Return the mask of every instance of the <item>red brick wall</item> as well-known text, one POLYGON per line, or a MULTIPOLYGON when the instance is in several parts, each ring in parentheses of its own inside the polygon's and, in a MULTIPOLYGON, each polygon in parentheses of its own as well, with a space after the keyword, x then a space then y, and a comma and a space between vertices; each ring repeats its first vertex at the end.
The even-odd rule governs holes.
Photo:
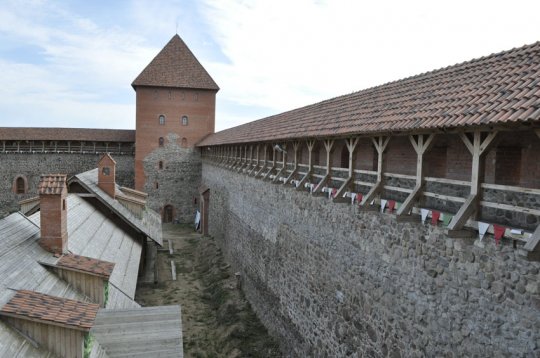
POLYGON ((182 145, 182 139, 185 138, 187 142, 187 147, 192 147, 205 136, 214 132, 215 120, 215 91, 186 89, 177 89, 150 87, 137 87, 136 92, 136 141, 135 164, 135 188, 143 191, 145 180, 142 160, 159 145, 158 141, 160 137, 166 138, 167 134, 174 133, 178 135, 178 145, 182 145), (183 127, 181 120, 184 115, 188 116, 188 125, 183 127), (159 115, 165 115, 165 125, 159 125, 159 115))

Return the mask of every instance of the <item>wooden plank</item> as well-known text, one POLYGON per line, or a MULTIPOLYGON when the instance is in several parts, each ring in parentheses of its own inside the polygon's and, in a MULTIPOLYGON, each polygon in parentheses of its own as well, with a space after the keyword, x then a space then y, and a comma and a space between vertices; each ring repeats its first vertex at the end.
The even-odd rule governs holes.
POLYGON ((172 254, 174 253, 173 248, 173 242, 169 239, 168 238, 169 254, 173 255, 172 254))
POLYGON ((455 179, 441 178, 430 177, 426 177, 423 179, 427 182, 433 182, 447 184, 465 186, 469 186, 471 185, 470 181, 454 180, 455 179))
POLYGON ((377 177, 377 181, 370 190, 363 198, 362 202, 360 206, 365 209, 374 198, 378 195, 381 190, 383 186, 383 155, 386 148, 391 137, 383 137, 381 136, 376 138, 372 138, 372 141, 376 149, 378 154, 377 177))
POLYGON ((172 280, 176 281, 176 271, 175 264, 173 260, 171 260, 171 268, 172 276, 172 280))
POLYGON ((480 205, 486 207, 487 207, 504 210, 515 212, 519 212, 527 214, 535 215, 536 216, 540 216, 540 210, 528 208, 512 205, 499 203, 495 203, 486 201, 480 201, 480 205))
POLYGON ((540 225, 538 225, 536 229, 530 238, 524 246, 523 249, 526 251, 531 253, 540 251, 540 225))
POLYGON ((540 189, 511 186, 506 185, 481 183, 481 188, 486 189, 491 189, 498 190, 515 192, 527 194, 540 195, 540 189))
POLYGON ((456 202, 460 202, 463 203, 467 200, 465 198, 452 196, 435 193, 429 192, 425 192, 425 191, 421 193, 423 196, 436 198, 438 199, 456 202))

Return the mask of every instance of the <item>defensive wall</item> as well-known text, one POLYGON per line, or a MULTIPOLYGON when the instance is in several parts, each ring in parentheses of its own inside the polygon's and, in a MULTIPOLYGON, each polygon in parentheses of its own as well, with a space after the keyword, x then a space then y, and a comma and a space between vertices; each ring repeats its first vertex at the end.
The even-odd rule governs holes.
POLYGON ((227 167, 220 161, 205 160, 202 169, 203 183, 210 189, 209 230, 240 274, 243 290, 259 316, 271 332, 282 340, 284 351, 294 356, 418 357, 429 356, 461 357, 466 356, 539 356, 540 294, 539 263, 529 261, 518 253, 522 243, 509 239, 498 245, 490 234, 482 240, 449 238, 444 232, 445 228, 417 222, 398 222, 395 212, 364 211, 356 204, 334 202, 326 196, 318 197, 290 186, 274 184, 227 167))

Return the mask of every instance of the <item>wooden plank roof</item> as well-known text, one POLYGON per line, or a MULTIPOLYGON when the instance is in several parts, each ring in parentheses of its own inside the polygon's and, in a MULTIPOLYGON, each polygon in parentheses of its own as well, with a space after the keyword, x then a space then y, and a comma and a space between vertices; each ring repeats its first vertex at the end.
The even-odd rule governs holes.
MULTIPOLYGON (((137 230, 143 233, 157 243, 162 246, 162 241, 161 218, 159 214, 150 209, 143 210, 143 214, 142 218, 139 218, 115 199, 111 197, 98 186, 98 170, 96 167, 95 169, 76 175, 69 180, 69 182, 77 182, 89 192, 95 194, 97 199, 107 206, 129 225, 133 227, 137 230)), ((120 192, 120 187, 117 185, 117 191, 120 192)))
POLYGON ((0 127, 0 140, 15 140, 58 141, 64 141, 68 140, 75 141, 100 142, 135 142, 135 130, 105 129, 71 128, 36 128, 14 127, 0 127))
POLYGON ((215 82, 180 37, 176 34, 138 76, 132 83, 132 87, 143 86, 149 86, 179 88, 204 89, 217 91, 219 88, 215 82))
POLYGON ((108 357, 183 357, 182 340, 182 327, 180 306, 160 306, 134 309, 114 310, 100 310, 97 315, 94 326, 90 331, 106 352, 108 357))
POLYGON ((382 134, 390 132, 405 132, 442 130, 480 126, 534 124, 540 123, 540 41, 533 44, 495 54, 346 95, 330 99, 211 134, 197 144, 200 146, 282 140, 311 137, 343 136, 357 134, 382 134))

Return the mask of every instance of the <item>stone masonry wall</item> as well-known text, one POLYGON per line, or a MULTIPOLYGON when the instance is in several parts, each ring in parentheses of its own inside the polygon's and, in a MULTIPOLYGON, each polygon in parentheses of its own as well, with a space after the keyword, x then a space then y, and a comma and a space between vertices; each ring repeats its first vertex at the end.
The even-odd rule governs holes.
POLYGON ((198 191, 201 181, 201 164, 200 155, 198 151, 191 148, 184 148, 180 145, 178 135, 171 133, 166 136, 164 147, 159 147, 146 156, 143 162, 146 176, 144 191, 149 194, 147 204, 153 209, 162 213, 163 209, 166 205, 170 205, 174 208, 173 213, 174 219, 184 223, 193 222, 198 205, 194 200, 198 200, 198 191), (162 162, 162 170, 159 166, 160 161, 162 162))
POLYGON ((496 246, 492 237, 486 237, 483 242, 446 238, 441 229, 414 223, 397 223, 394 215, 375 212, 360 212, 350 205, 333 203, 327 199, 258 180, 203 162, 202 173, 203 183, 210 188, 209 229, 241 277, 244 292, 259 316, 270 332, 281 340, 286 355, 301 357, 311 356, 392 357, 536 357, 540 355, 540 263, 524 261, 508 241, 496 246))
MULTIPOLYGON (((0 156, 0 218, 11 212, 18 210, 18 201, 32 197, 37 196, 37 186, 39 182, 40 175, 53 173, 68 174, 68 177, 72 175, 96 168, 98 161, 101 157, 101 154, 13 154, 2 153, 0 156), (12 191, 14 180, 19 175, 26 177, 28 184, 28 194, 16 194, 12 191)), ((133 187, 134 183, 134 157, 131 155, 114 156, 117 165, 116 172, 116 180, 118 184, 129 187, 133 187)))

